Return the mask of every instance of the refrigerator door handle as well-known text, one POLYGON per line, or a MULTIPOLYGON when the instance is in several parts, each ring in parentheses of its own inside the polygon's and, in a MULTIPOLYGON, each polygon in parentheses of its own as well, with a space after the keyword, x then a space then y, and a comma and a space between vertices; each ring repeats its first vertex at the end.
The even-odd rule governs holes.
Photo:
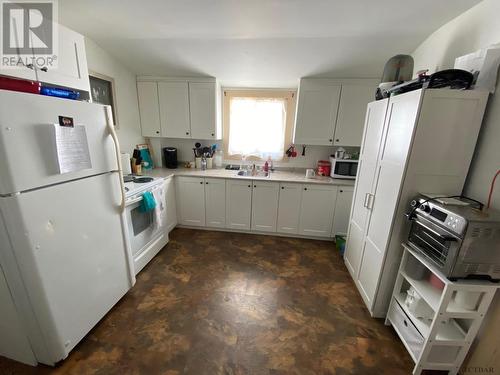
POLYGON ((115 146, 115 150, 116 158, 118 166, 118 171, 120 182, 121 196, 120 213, 123 213, 125 209, 125 189, 123 176, 123 172, 120 153, 120 148, 118 138, 115 131, 114 126, 112 119, 112 114, 110 106, 105 106, 106 120, 108 130, 113 140, 115 146))

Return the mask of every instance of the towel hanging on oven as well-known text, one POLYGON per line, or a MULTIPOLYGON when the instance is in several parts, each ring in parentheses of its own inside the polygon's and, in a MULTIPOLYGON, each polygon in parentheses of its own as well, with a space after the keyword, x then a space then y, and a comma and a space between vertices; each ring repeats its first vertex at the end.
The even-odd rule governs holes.
POLYGON ((155 209, 156 205, 156 201, 152 193, 148 191, 142 194, 142 199, 140 207, 140 211, 144 213, 149 212, 155 209))

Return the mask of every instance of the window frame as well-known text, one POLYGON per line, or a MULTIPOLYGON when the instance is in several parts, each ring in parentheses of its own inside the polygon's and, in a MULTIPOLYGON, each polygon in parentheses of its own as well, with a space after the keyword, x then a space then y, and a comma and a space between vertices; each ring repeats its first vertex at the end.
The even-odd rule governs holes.
MULTIPOLYGON (((285 99, 286 107, 286 117, 284 141, 285 151, 287 146, 292 143, 294 122, 295 123, 297 89, 267 89, 261 88, 257 89, 243 88, 222 88, 222 94, 223 98, 222 103, 223 107, 222 110, 223 114, 222 118, 223 126, 223 148, 225 160, 234 160, 243 161, 243 155, 239 154, 229 155, 228 148, 229 144, 230 124, 230 99, 234 97, 266 98, 277 99, 285 99)), ((258 161, 263 161, 264 159, 252 155, 246 157, 245 160, 258 161)), ((288 160, 283 156, 277 161, 283 161, 288 160)))

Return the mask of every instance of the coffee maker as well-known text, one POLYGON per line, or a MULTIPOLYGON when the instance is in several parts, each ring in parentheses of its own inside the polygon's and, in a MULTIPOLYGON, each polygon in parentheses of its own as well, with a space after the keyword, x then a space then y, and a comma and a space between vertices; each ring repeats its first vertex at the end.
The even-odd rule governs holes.
POLYGON ((174 147, 166 147, 162 149, 164 150, 163 151, 165 163, 165 167, 171 169, 176 169, 178 166, 177 153, 177 149, 174 147))

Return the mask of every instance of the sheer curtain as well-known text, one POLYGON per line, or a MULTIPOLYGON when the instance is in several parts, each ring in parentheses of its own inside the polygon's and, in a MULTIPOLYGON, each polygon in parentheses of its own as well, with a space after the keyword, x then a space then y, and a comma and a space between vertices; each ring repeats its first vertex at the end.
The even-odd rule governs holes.
POLYGON ((229 155, 257 156, 264 159, 270 156, 274 159, 280 159, 283 157, 286 126, 286 99, 272 98, 238 97, 232 97, 230 100, 230 110, 229 133, 228 151, 229 155))

